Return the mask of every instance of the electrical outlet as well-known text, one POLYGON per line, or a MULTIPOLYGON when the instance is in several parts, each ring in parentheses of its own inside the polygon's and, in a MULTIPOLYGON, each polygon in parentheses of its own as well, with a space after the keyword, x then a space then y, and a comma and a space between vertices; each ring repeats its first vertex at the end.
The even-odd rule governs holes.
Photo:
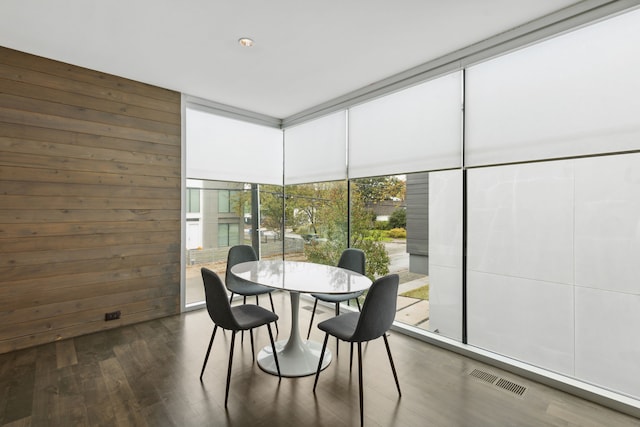
POLYGON ((120 311, 115 311, 113 312, 105 313, 105 321, 115 320, 120 319, 121 313, 120 311))

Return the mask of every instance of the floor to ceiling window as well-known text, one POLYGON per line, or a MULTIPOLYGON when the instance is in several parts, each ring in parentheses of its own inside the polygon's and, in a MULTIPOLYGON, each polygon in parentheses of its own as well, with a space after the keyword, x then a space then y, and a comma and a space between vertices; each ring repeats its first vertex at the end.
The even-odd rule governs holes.
POLYGON ((188 103, 186 109, 186 174, 185 205, 185 269, 184 306, 200 307, 204 301, 204 292, 200 271, 200 267, 208 267, 224 278, 227 255, 230 247, 240 244, 252 245, 260 257, 282 257, 283 227, 282 196, 282 132, 277 125, 267 126, 217 115, 206 107, 196 103, 188 103))
POLYGON ((640 399, 640 341, 635 339, 640 311, 640 263, 636 262, 640 254, 640 186, 639 169, 640 59, 636 53, 640 40, 640 9, 562 35, 468 68, 466 72, 466 131, 465 146, 467 173, 467 311, 469 344, 535 366, 640 399))
POLYGON ((462 191, 455 186, 455 177, 461 177, 462 115, 462 73, 456 72, 364 103, 349 109, 349 153, 348 173, 351 185, 351 207, 352 245, 367 247, 372 254, 371 261, 377 275, 389 272, 399 274, 401 283, 398 297, 396 321, 409 326, 436 333, 458 340, 462 340, 462 245, 462 191), (449 236, 440 233, 444 229, 456 233, 449 236))
POLYGON ((437 334, 496 355, 639 399, 640 341, 632 339, 639 317, 640 238, 639 223, 640 116, 640 56, 635 54, 640 41, 640 11, 634 11, 469 67, 308 122, 266 132, 235 123, 221 136, 219 130, 226 122, 207 129, 216 144, 201 136, 205 150, 197 153, 188 178, 214 181, 207 171, 218 177, 216 185, 190 184, 186 196, 187 257, 213 242, 220 248, 242 241, 261 244, 261 256, 335 264, 340 252, 348 246, 365 249, 369 275, 372 279, 393 271, 401 276, 397 321, 427 334, 437 334), (215 225, 205 237, 206 211, 216 202, 215 225), (248 191, 253 208, 238 208, 232 201, 248 191), (246 179, 261 185, 232 184, 246 179))
POLYGON ((276 185, 257 185, 259 197, 257 201, 259 216, 256 222, 258 226, 258 232, 257 237, 253 243, 254 248, 261 259, 282 259, 284 249, 288 244, 288 238, 285 232, 284 226, 283 195, 283 187, 276 185))
POLYGON ((285 259, 300 261, 308 261, 332 265, 336 264, 342 251, 347 248, 348 240, 347 236, 348 230, 347 226, 348 218, 347 186, 346 181, 333 181, 302 184, 293 184, 285 186, 285 200, 286 214, 285 235, 287 239, 285 246, 285 259))
POLYGON ((353 179, 351 183, 351 246, 362 248, 367 254, 368 271, 376 278, 388 273, 397 273, 400 278, 396 320, 404 324, 460 340, 462 333, 461 325, 462 313, 462 259, 461 255, 462 229, 462 217, 461 171, 427 172, 353 179))
POLYGON ((227 253, 230 247, 239 244, 251 244, 251 227, 250 216, 251 196, 250 184, 197 180, 189 180, 187 191, 188 196, 186 224, 186 304, 193 304, 204 300, 204 291, 200 271, 200 267, 206 267, 216 272, 223 278, 225 273, 227 253))

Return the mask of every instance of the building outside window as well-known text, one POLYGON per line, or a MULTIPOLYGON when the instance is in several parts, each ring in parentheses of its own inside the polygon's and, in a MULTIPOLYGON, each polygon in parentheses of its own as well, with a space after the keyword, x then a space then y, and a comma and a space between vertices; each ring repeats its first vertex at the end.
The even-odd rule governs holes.
POLYGON ((186 195, 187 201, 186 206, 186 210, 188 214, 195 214, 200 213, 200 190, 196 188, 188 188, 186 195))
POLYGON ((218 224, 218 247, 222 248, 225 247, 230 247, 236 245, 241 244, 240 240, 239 225, 238 223, 229 224, 227 223, 218 224))

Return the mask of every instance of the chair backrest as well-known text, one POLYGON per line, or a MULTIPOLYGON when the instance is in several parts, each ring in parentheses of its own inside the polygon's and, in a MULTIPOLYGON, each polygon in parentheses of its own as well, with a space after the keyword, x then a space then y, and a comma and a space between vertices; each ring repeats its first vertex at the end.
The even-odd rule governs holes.
POLYGON ((230 271, 232 267, 239 263, 258 260, 256 253, 252 246, 246 245, 236 245, 231 248, 228 253, 225 277, 225 283, 228 289, 233 292, 238 286, 242 286, 243 282, 235 277, 230 271))
POLYGON ((390 274, 376 280, 369 289, 365 299, 355 331, 350 341, 361 342, 372 340, 380 337, 389 330, 395 317, 396 311, 397 294, 399 285, 399 276, 396 274, 390 274))
POLYGON ((363 250, 352 248, 348 248, 343 251, 337 266, 343 268, 351 270, 364 275, 366 270, 365 269, 365 254, 363 250))
POLYGON ((238 330, 238 324, 231 310, 226 291, 221 279, 215 272, 203 267, 201 270, 205 290, 206 306, 211 319, 217 325, 225 329, 238 330))

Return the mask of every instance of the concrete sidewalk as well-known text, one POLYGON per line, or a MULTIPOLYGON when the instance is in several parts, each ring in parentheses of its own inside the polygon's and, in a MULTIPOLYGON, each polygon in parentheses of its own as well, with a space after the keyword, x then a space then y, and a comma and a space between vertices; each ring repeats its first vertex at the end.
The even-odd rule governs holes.
POLYGON ((407 324, 424 328, 428 328, 429 314, 429 301, 402 296, 401 294, 424 286, 428 284, 428 277, 424 277, 403 283, 399 286, 399 293, 397 301, 397 312, 395 320, 407 324))

